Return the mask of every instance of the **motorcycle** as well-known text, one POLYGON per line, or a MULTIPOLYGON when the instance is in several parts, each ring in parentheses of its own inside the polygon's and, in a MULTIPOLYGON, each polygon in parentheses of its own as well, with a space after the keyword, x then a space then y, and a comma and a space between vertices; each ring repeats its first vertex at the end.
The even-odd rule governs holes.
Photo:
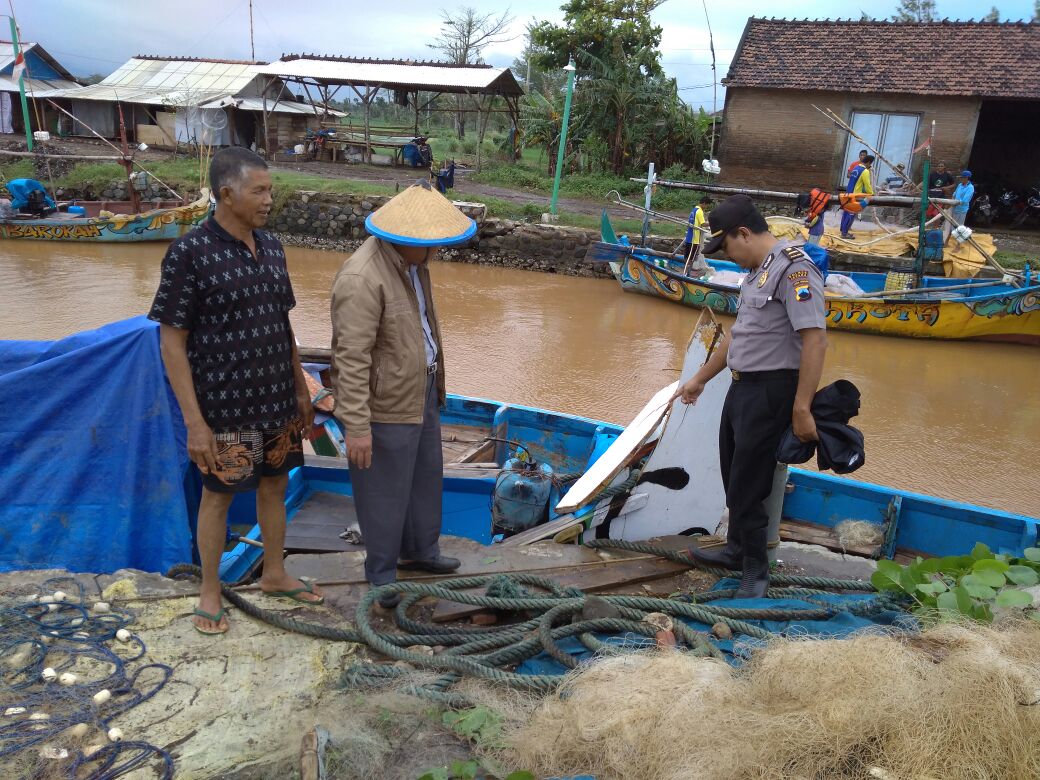
POLYGON ((974 225, 987 227, 992 225, 996 210, 989 194, 984 192, 973 200, 969 213, 968 218, 974 225))
POLYGON ((996 206, 996 212, 994 216, 995 221, 1002 222, 1012 222, 1024 208, 1023 198, 1019 193, 1012 189, 1005 187, 1001 187, 996 206))
POLYGON ((1028 192, 1024 204, 1009 226, 1009 229, 1015 229, 1021 226, 1027 222, 1036 223, 1040 222, 1040 187, 1033 186, 1028 192))

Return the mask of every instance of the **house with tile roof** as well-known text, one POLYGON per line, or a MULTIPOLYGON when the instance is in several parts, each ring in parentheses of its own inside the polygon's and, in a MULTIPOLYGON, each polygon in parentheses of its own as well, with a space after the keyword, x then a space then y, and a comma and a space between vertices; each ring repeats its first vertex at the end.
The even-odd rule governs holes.
MULTIPOLYGON (((978 182, 1027 187, 1040 182, 1040 24, 1034 22, 914 22, 749 19, 723 84, 727 87, 724 128, 719 151, 722 183, 790 190, 842 184, 846 167, 863 146, 813 108, 830 108, 893 163, 903 163, 914 176, 919 176, 926 152, 920 147, 932 135, 932 166, 942 159, 951 168, 971 167, 978 182)), ((881 163, 875 167, 875 181, 890 175, 890 169, 881 163)))

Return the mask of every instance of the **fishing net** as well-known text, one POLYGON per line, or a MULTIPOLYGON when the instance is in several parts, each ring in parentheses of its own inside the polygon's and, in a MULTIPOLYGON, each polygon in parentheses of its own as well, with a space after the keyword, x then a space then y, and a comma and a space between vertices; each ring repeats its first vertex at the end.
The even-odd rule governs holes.
POLYGON ((916 778, 1040 778, 1040 743, 1035 739, 1040 722, 1040 625, 1026 620, 997 628, 974 625, 944 625, 916 635, 861 634, 846 640, 776 639, 738 670, 714 660, 675 652, 652 652, 605 659, 578 671, 532 714, 521 707, 506 734, 509 763, 542 774, 589 773, 599 780, 644 777, 661 780, 814 779, 879 777, 916 778))
POLYGON ((875 548, 884 542, 884 527, 868 521, 846 520, 838 523, 835 527, 835 533, 841 546, 846 549, 853 548, 875 548))
POLYGON ((105 604, 89 603, 81 585, 71 577, 50 579, 37 586, 22 586, 17 593, 0 593, 0 777, 38 780, 73 777, 79 780, 112 780, 136 770, 151 770, 152 777, 173 778, 173 760, 166 751, 142 741, 121 739, 119 717, 156 694, 172 676, 171 667, 143 662, 146 651, 143 641, 128 630, 134 616, 105 604))

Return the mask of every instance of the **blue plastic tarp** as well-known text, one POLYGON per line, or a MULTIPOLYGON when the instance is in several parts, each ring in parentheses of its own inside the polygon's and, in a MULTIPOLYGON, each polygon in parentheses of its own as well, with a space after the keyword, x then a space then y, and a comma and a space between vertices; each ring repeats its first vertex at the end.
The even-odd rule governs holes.
POLYGON ((184 425, 164 373, 159 350, 158 326, 142 316, 52 342, 0 341, 0 489, 0 571, 59 567, 80 572, 109 573, 124 567, 162 573, 173 564, 191 561, 191 527, 183 489, 187 462, 184 425))
MULTIPOLYGON (((908 620, 906 613, 895 611, 883 611, 870 618, 855 615, 843 608, 858 603, 868 603, 877 597, 871 594, 821 594, 819 598, 834 605, 836 613, 826 620, 802 621, 785 621, 751 620, 745 621, 778 635, 795 636, 813 636, 819 638, 841 638, 875 625, 899 625, 908 620)), ((807 610, 820 609, 820 605, 794 599, 720 599, 703 605, 707 607, 731 607, 749 609, 778 609, 807 610)), ((721 650, 730 664, 737 666, 747 657, 750 651, 764 644, 763 640, 742 636, 729 640, 710 640, 721 650)), ((555 675, 567 673, 567 669, 547 653, 543 652, 522 663, 516 670, 521 674, 555 675)), ((652 645, 653 641, 643 635, 629 634, 594 634, 602 641, 613 644, 639 647, 652 645)), ((558 646, 581 662, 589 659, 594 655, 577 638, 572 637, 559 641, 558 646)), ((682 619, 687 625, 698 632, 710 633, 711 626, 687 619, 682 619)), ((736 588, 740 584, 731 578, 718 581, 714 589, 736 588)), ((912 622, 906 622, 904 628, 913 628, 912 622)))

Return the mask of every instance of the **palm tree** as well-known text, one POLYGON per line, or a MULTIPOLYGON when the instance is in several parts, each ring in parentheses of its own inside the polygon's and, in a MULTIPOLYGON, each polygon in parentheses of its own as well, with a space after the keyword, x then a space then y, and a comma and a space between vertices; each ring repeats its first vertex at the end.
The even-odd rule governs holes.
POLYGON ((582 81, 581 102, 590 123, 603 135, 611 150, 611 166, 615 174, 622 174, 626 165, 626 159, 631 153, 632 139, 637 128, 646 124, 660 108, 657 102, 662 96, 658 80, 648 75, 644 67, 648 52, 642 51, 630 58, 622 58, 609 62, 587 52, 581 55, 582 64, 590 71, 590 76, 582 81))

